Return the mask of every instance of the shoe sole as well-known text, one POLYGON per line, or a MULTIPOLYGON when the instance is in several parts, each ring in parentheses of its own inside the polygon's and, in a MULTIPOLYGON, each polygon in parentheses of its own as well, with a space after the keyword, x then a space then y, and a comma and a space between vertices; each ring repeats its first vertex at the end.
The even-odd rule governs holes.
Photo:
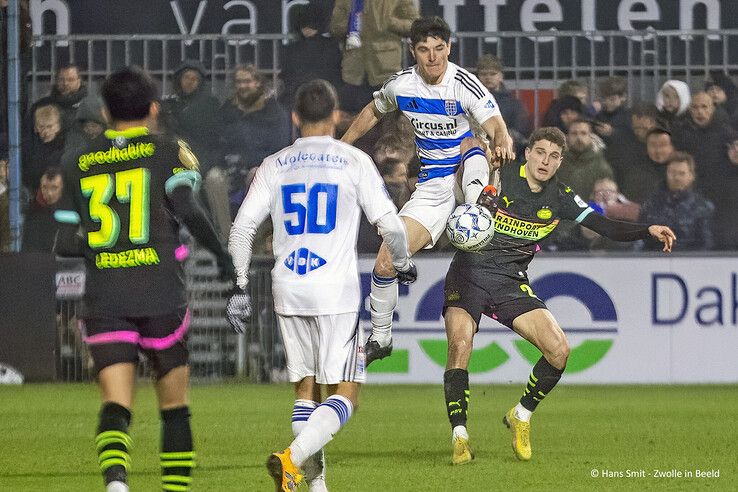
POLYGON ((281 460, 275 455, 271 455, 267 460, 266 465, 268 471, 270 475, 274 479, 276 487, 276 492, 282 492, 282 485, 283 469, 281 460))

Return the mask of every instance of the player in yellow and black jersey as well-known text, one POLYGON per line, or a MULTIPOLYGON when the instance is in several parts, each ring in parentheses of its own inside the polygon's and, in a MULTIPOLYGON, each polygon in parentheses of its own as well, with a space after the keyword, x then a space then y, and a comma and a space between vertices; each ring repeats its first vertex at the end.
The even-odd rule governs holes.
POLYGON ((112 74, 104 83, 101 92, 113 127, 69 162, 64 162, 65 204, 54 214, 60 225, 56 248, 60 256, 84 256, 87 269, 87 278, 83 309, 83 338, 88 346, 97 370, 102 394, 102 405, 96 442, 100 468, 109 492, 128 491, 127 477, 131 439, 128 433, 137 363, 140 351, 147 356, 156 373, 162 427, 161 453, 162 485, 164 490, 189 490, 194 459, 188 402, 189 369, 186 336, 190 321, 182 265, 187 250, 179 243, 179 227, 184 224, 198 241, 215 254, 222 279, 231 281, 234 275, 231 258, 220 243, 210 223, 194 196, 200 182, 197 160, 186 143, 148 130, 159 112, 155 85, 148 75, 136 68, 126 68, 112 74))
POLYGON ((504 417, 504 422, 512 431, 514 453, 518 459, 529 460, 531 456, 529 432, 530 418, 537 405, 553 388, 562 376, 569 354, 569 346, 566 336, 542 300, 537 297, 529 285, 526 270, 535 253, 541 249, 537 243, 552 233, 562 219, 574 221, 602 235, 618 241, 631 241, 651 236, 664 243, 664 252, 670 252, 676 237, 667 226, 635 224, 611 220, 594 212, 574 191, 555 177, 566 149, 566 136, 557 128, 547 127, 532 132, 523 165, 505 165, 500 170, 501 185, 499 195, 491 186, 485 189, 479 203, 490 209, 495 216, 495 234, 488 246, 481 252, 456 252, 447 275, 444 291, 444 316, 448 341, 448 362, 443 379, 448 413, 452 428, 454 446, 452 460, 454 464, 468 463, 473 458, 466 426, 469 394, 468 365, 471 354, 473 337, 477 330, 482 314, 489 316, 512 329, 539 349, 543 355, 533 368, 522 398, 504 417))

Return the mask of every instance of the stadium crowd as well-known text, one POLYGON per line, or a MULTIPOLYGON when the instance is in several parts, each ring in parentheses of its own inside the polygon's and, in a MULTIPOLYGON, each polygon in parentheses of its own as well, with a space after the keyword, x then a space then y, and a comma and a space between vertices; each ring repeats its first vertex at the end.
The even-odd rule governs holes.
MULTIPOLYGON (((738 84, 724 72, 709 72, 702 87, 692 89, 682 80, 667 80, 653 101, 636 101, 629 97, 627 79, 616 75, 598 80, 596 93, 590 94, 588 85, 578 80, 563 81, 541 120, 541 126, 556 126, 566 133, 569 146, 558 176, 602 214, 617 219, 668 224, 680 238, 675 251, 738 250, 738 150, 738 84)), ((330 17, 313 4, 296 10, 296 39, 284 47, 278 85, 273 83, 253 66, 244 64, 232 70, 230 94, 213 94, 207 83, 208 72, 199 60, 183 60, 171 75, 172 93, 163 99, 159 131, 174 133, 188 143, 199 158, 204 182, 202 195, 221 239, 225 242, 232 222, 261 160, 295 140, 297 133, 289 118, 296 87, 318 77, 329 81, 339 89, 343 119, 337 131, 344 132, 381 83, 402 67, 403 40, 419 11, 412 0, 395 0, 386 12, 364 12, 365 21, 358 39, 347 22, 351 2, 338 0, 330 17), (330 32, 319 32, 328 25, 330 32)), ((56 227, 52 217, 61 190, 50 191, 65 155, 100 136, 106 125, 101 102, 94 89, 83 84, 81 65, 66 65, 57 69, 50 93, 31 104, 24 117, 22 139, 22 209, 24 217, 22 251, 51 251, 56 227)), ((382 119, 379 125, 355 144, 373 158, 398 209, 411 197, 419 169, 410 122, 400 115, 382 119)), ((474 72, 496 98, 520 157, 535 121, 514 88, 505 85, 505 68, 495 55, 485 53, 477 60, 474 72)), ((658 243, 617 244, 576 225, 562 226, 540 246, 549 251, 626 250, 658 250, 658 243)), ((9 251, 11 243, 8 223, 7 136, 0 134, 0 250, 9 251)), ((358 248, 361 253, 376 253, 382 238, 366 223, 361 224, 358 248)), ((271 233, 268 225, 260 232, 255 251, 269 254, 271 233)), ((451 246, 444 238, 433 250, 451 251, 451 246)))

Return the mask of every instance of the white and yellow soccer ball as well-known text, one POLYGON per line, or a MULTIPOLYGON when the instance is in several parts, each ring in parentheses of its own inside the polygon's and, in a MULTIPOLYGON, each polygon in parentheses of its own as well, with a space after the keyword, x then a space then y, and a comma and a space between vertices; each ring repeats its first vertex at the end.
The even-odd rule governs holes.
POLYGON ((494 219, 491 214, 487 209, 476 204, 464 203, 466 204, 459 205, 449 217, 446 226, 446 233, 452 244, 458 249, 465 251, 477 251, 483 248, 490 243, 494 235, 494 219))

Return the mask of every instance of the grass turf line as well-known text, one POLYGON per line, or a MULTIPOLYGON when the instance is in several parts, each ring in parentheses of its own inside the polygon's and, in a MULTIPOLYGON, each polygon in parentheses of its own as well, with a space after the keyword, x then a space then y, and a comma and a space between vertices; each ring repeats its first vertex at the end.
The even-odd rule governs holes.
MULTIPOLYGON (((560 386, 542 403, 532 421, 533 460, 526 464, 513 459, 508 432, 501 423, 502 414, 518 400, 523 387, 472 385, 469 427, 472 445, 477 456, 474 463, 460 467, 450 467, 450 428, 445 415, 442 386, 367 386, 362 391, 360 409, 327 448, 329 488, 340 491, 594 490, 730 490, 738 479, 736 444, 738 440, 738 386, 560 386), (592 469, 616 471, 720 470, 720 478, 591 478, 592 469)), ((94 451, 94 435, 99 404, 97 388, 91 384, 51 384, 0 388, 0 491, 103 491, 94 451)), ((193 428, 198 459, 193 489, 203 491, 272 490, 272 483, 263 466, 269 453, 284 448, 291 440, 292 387, 287 385, 226 384, 195 386, 192 391, 193 428)), ((152 385, 141 384, 135 406, 131 433, 133 440, 131 490, 159 490, 158 448, 159 422, 152 385)))

